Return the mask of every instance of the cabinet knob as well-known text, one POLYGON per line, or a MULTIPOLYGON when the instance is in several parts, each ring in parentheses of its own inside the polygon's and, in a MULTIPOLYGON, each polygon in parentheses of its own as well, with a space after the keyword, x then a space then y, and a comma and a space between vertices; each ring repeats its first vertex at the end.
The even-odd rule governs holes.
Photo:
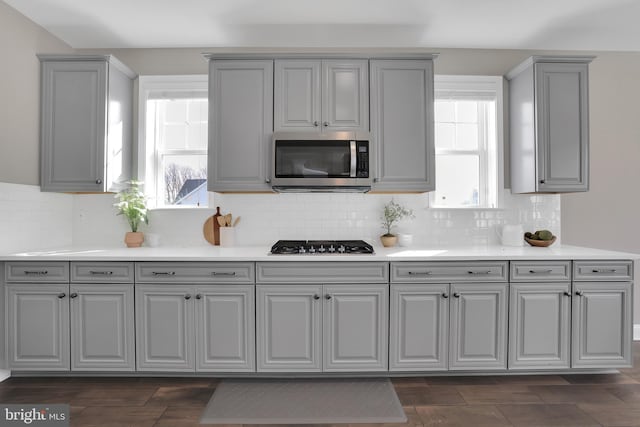
POLYGON ((571 294, 571 293, 566 291, 564 293, 565 296, 569 296, 570 298, 571 294))
POLYGON ((543 179, 539 181, 540 184, 544 184, 545 182, 545 180, 543 179))
POLYGON ((442 297, 446 299, 447 298, 449 298, 449 295, 445 292, 444 291, 441 295, 442 297))
POLYGON ((314 127, 318 127, 319 126, 319 122, 318 121, 314 121, 313 124, 314 127))
POLYGON ((583 296, 583 291, 577 291, 576 290, 575 295, 579 296, 583 296))
POLYGON ((324 123, 323 121, 323 126, 326 127, 330 126, 329 125, 329 122, 325 121, 324 123))
POLYGON ((320 298, 321 297, 317 294, 314 294, 313 297, 314 300, 319 300, 320 298))
POLYGON ((268 177, 266 180, 265 178, 265 183, 270 183, 271 181, 268 177))
POLYGON ((196 299, 200 300, 201 298, 202 300, 202 294, 196 294, 196 299))
POLYGON ((190 294, 186 294, 184 297, 185 300, 187 300, 191 299, 192 295, 190 294))
POLYGON ((97 180, 96 178, 96 184, 100 185, 101 184, 103 183, 102 179, 98 178, 97 180))
POLYGON ((62 299, 66 297, 66 293, 63 292, 57 295, 59 296, 56 296, 60 299, 62 299))
POLYGON ((326 294, 325 297, 326 300, 331 300, 332 298, 333 297, 329 294, 326 294))
POLYGON ((456 292, 457 293, 455 293, 452 295, 456 298, 460 298, 460 294, 456 292))
POLYGON ((69 298, 74 298, 78 297, 78 293, 74 292, 69 295, 71 297, 69 298))

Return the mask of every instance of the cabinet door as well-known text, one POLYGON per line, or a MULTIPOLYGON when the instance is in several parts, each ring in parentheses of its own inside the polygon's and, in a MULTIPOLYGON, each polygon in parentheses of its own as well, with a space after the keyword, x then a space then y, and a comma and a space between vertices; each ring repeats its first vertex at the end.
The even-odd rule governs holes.
POLYGON ((94 371, 135 371, 133 285, 129 284, 118 285, 114 284, 80 284, 71 286, 71 339, 72 357, 71 368, 75 371, 89 370, 94 371))
POLYGON ((136 285, 136 345, 137 371, 194 371, 195 367, 194 347, 194 337, 193 288, 185 285, 136 285))
POLYGON ((274 372, 283 371, 316 372, 321 370, 321 336, 322 328, 321 321, 322 317, 321 304, 322 287, 318 285, 300 285, 264 286, 258 285, 256 289, 257 299, 257 370, 274 372))
POLYGON ((369 131, 369 103, 368 60, 323 60, 322 65, 322 127, 330 131, 343 130, 358 130, 369 131))
POLYGON ((47 284, 6 284, 8 359, 9 368, 13 370, 46 371, 66 371, 70 370, 69 339, 69 286, 65 284, 47 284))
POLYGON ((212 60, 210 64, 209 89, 209 133, 208 190, 213 191, 270 191, 270 187, 267 183, 268 171, 269 148, 273 127, 273 61, 269 60, 248 61, 212 60))
POLYGON ((588 191, 588 140, 589 136, 588 113, 588 64, 537 63, 535 67, 537 134, 538 191, 559 192, 588 191))
POLYGON ((391 371, 420 371, 447 370, 449 306, 449 284, 406 284, 406 285, 391 285, 390 326, 390 343, 389 362, 391 371))
POLYGON ((196 289, 195 315, 196 331, 196 371, 215 371, 238 372, 255 370, 255 339, 254 335, 255 323, 254 285, 214 285, 210 286, 201 286, 196 289))
POLYGON ((103 61, 43 61, 42 66, 41 97, 41 187, 42 191, 104 191, 104 150, 106 126, 107 63, 103 61))
POLYGON ((449 370, 465 370, 506 369, 507 299, 508 291, 507 284, 481 283, 451 284, 452 299, 451 304, 450 326, 451 334, 449 370))
POLYGON ((570 282, 564 283, 525 283, 511 284, 510 293, 509 346, 509 369, 569 369, 570 339, 570 314, 571 304, 570 282))
POLYGON ((292 60, 275 60, 274 97, 274 131, 312 131, 319 132, 321 128, 321 81, 320 76, 321 68, 320 61, 292 60))
POLYGON ((435 189, 435 163, 433 117, 433 64, 431 60, 372 60, 370 64, 371 88, 371 130, 377 153, 377 160, 374 189, 388 191, 430 191, 435 189))
POLYGON ((323 334, 324 361, 323 363, 324 371, 330 372, 341 371, 386 371, 388 367, 388 284, 379 284, 377 285, 324 285, 323 334))
POLYGON ((632 295, 630 282, 575 282, 572 309, 572 368, 600 368, 631 367, 633 362, 631 350, 632 338, 632 295))

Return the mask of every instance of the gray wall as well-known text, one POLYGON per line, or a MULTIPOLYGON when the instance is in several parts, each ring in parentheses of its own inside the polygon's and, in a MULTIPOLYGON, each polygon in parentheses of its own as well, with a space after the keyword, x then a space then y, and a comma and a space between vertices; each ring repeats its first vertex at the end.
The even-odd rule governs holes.
POLYGON ((0 57, 4 59, 0 81, 0 182, 6 182, 22 184, 39 184, 39 63, 35 53, 68 53, 73 51, 69 46, 29 20, 0 0, 0 57))

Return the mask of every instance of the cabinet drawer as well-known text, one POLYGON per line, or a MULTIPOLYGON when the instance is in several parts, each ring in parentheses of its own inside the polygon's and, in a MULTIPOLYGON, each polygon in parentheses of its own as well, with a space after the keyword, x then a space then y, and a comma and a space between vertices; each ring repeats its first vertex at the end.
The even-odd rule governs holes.
POLYGON ((257 283, 264 283, 378 283, 388 283, 388 263, 384 262, 259 262, 257 266, 257 283))
POLYGON ((69 262, 5 262, 5 278, 6 282, 43 282, 66 283, 69 281, 69 262))
POLYGON ((222 262, 140 262, 135 264, 135 271, 136 283, 244 283, 255 283, 255 269, 253 263, 237 262, 224 263, 222 262))
POLYGON ((574 281, 629 281, 633 280, 633 268, 632 261, 575 261, 573 271, 574 277, 574 281))
POLYGON ((510 270, 511 282, 546 282, 571 281, 571 261, 521 261, 513 262, 512 260, 510 270))
POLYGON ((134 266, 133 262, 71 262, 71 281, 85 283, 134 283, 134 266))
POLYGON ((398 283, 425 282, 436 282, 440 283, 455 282, 507 282, 508 262, 395 262, 391 264, 391 283, 398 283))

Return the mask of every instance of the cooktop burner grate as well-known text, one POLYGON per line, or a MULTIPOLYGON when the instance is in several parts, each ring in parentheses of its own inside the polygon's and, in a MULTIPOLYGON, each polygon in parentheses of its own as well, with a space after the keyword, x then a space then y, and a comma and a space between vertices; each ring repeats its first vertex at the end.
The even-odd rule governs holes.
POLYGON ((279 255, 292 254, 306 254, 311 255, 336 254, 340 255, 347 254, 374 254, 373 246, 361 240, 278 240, 272 247, 270 253, 279 255))

